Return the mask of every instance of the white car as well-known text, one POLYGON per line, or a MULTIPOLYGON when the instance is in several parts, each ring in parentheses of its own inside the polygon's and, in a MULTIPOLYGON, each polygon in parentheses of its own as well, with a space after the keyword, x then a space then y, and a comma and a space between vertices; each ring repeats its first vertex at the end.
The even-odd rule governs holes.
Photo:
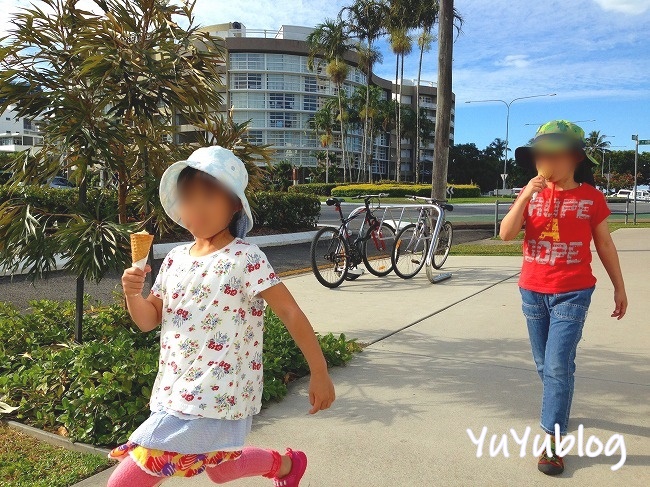
MULTIPOLYGON (((637 190, 636 195, 636 201, 650 201, 650 191, 646 190, 637 190)), ((620 198, 624 198, 632 201, 635 199, 633 194, 633 190, 620 190, 614 197, 620 198)))

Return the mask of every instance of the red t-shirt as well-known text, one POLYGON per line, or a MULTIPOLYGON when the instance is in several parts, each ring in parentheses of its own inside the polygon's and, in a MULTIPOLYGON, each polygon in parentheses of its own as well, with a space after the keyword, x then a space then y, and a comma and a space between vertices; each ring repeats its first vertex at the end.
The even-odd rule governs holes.
POLYGON ((546 188, 527 204, 524 211, 525 227, 525 235, 523 247, 524 260, 519 281, 520 287, 536 292, 552 294, 586 289, 595 285, 596 281, 591 268, 592 255, 590 248, 593 229, 611 214, 603 194, 591 185, 582 184, 575 189, 560 191, 546 188))

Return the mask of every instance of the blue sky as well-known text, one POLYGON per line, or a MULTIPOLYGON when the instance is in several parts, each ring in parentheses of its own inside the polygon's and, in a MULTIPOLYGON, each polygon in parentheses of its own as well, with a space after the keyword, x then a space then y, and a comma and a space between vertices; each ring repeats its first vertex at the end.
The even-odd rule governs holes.
MULTIPOLYGON (((515 102, 511 108, 510 147, 521 145, 534 135, 535 126, 525 126, 557 118, 597 121, 581 123, 586 131, 597 130, 612 136, 611 145, 632 148, 631 134, 638 132, 643 139, 650 137, 650 0, 547 0, 539 3, 526 0, 456 0, 455 4, 465 19, 463 30, 454 47, 454 88, 457 98, 456 125, 456 143, 474 142, 482 148, 496 137, 505 137, 505 108, 503 104, 464 104, 466 100, 505 99, 548 93, 558 93, 555 97, 515 102)), ((198 21, 203 24, 240 21, 250 28, 277 28, 280 24, 314 25, 327 17, 334 17, 344 2, 340 1, 266 0, 198 0, 196 10, 198 21)), ((394 59, 385 41, 380 46, 384 55, 384 63, 376 68, 378 74, 389 79, 394 77, 394 59)), ((422 79, 435 81, 437 68, 437 43, 426 56, 422 79)), ((416 78, 417 56, 413 55, 406 61, 405 78, 416 78)), ((22 0, 0 0, 0 11, 7 12, 27 3, 22 0)), ((6 24, 0 20, 0 32, 6 28, 6 24)))

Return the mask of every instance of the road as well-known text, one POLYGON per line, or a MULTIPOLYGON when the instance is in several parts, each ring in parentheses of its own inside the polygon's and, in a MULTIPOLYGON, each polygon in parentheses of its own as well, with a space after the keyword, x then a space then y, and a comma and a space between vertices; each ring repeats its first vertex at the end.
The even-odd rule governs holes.
MULTIPOLYGON (((447 218, 454 223, 490 223, 494 221, 495 206, 492 202, 487 204, 462 204, 454 205, 454 210, 447 213, 447 218)), ((329 207, 323 204, 319 224, 336 225, 340 224, 339 218, 333 207, 329 207)), ((647 219, 650 215, 650 202, 637 202, 637 213, 642 214, 647 219)), ((622 215, 625 213, 626 203, 608 203, 613 214, 618 215, 622 215)), ((499 219, 502 219, 507 212, 511 204, 511 201, 505 201, 499 204, 499 219)), ((349 203, 347 202, 342 205, 343 212, 346 217, 353 209, 363 205, 358 203, 349 203)), ((410 209, 405 212, 405 216, 410 219, 416 219, 416 209, 410 209)), ((633 204, 629 204, 630 218, 633 210, 633 204)), ((388 203, 387 207, 395 207, 400 205, 388 203)), ((396 210, 392 210, 396 215, 400 215, 396 210)), ((381 217, 381 212, 376 214, 381 217)), ((386 217, 388 220, 393 218, 386 217)))

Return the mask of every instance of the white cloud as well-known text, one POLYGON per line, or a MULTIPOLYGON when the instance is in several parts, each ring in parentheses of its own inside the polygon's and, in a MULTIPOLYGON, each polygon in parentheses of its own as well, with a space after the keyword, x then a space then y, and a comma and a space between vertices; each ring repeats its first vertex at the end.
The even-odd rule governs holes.
POLYGON ((504 59, 500 60, 495 63, 498 66, 510 67, 521 68, 525 68, 531 65, 531 61, 528 59, 528 55, 524 54, 519 54, 515 55, 507 55, 504 59))
POLYGON ((597 3, 605 10, 619 12, 627 14, 641 14, 650 9, 650 0, 593 0, 597 3))

